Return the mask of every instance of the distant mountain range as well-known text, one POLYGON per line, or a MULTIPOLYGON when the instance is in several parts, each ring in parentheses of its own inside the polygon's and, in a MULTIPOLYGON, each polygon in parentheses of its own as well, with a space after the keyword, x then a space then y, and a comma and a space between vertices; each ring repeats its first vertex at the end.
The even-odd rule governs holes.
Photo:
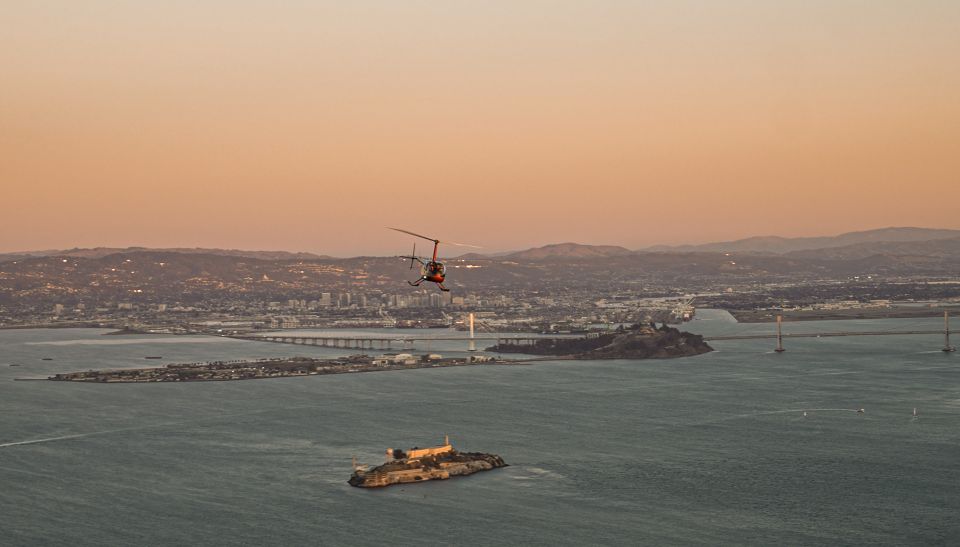
MULTIPOLYGON (((960 273, 960 230, 886 229, 827 238, 775 238, 781 245, 770 245, 770 238, 755 238, 729 243, 635 251, 615 246, 597 246, 563 243, 496 256, 464 255, 472 264, 449 263, 451 287, 467 287, 476 292, 509 290, 564 291, 576 289, 616 292, 624 288, 669 292, 678 286, 696 290, 764 281, 843 279, 865 276, 900 277, 918 275, 954 278, 960 273), (758 239, 767 243, 754 246, 758 239)), ((35 305, 39 303, 102 302, 138 300, 190 303, 216 297, 226 302, 250 298, 278 302, 329 291, 401 290, 416 273, 409 270, 409 264, 394 257, 331 258, 305 253, 203 249, 96 248, 0 255, 0 305, 35 305)), ((942 285, 937 296, 955 297, 955 285, 942 285)), ((905 295, 882 293, 892 297, 905 295)))
MULTIPOLYGON (((735 253, 739 255, 776 256, 799 260, 860 260, 882 256, 942 258, 960 259, 960 230, 896 227, 840 234, 836 236, 788 238, 773 236, 753 237, 734 241, 672 246, 658 245, 634 251, 620 246, 567 243, 552 244, 520 251, 488 254, 470 253, 455 258, 470 260, 491 260, 535 263, 557 261, 571 262, 636 257, 648 257, 658 254, 682 255, 735 253)), ((326 261, 349 260, 303 252, 228 250, 224 249, 180 248, 149 249, 141 247, 115 248, 53 250, 0 254, 0 263, 23 259, 47 257, 62 257, 98 259, 114 255, 137 253, 153 253, 219 256, 274 261, 326 261)))
POLYGON ((960 238, 960 230, 919 228, 911 227, 892 227, 880 229, 845 233, 836 236, 787 238, 775 236, 760 236, 732 241, 708 243, 697 245, 681 245, 673 246, 659 245, 641 249, 650 252, 723 252, 784 254, 799 251, 845 247, 863 244, 879 244, 911 242, 922 242, 960 238))
POLYGON ((877 256, 930 257, 960 257, 960 236, 948 239, 939 239, 919 241, 888 241, 860 243, 837 247, 832 247, 794 251, 782 254, 787 257, 838 260, 854 260, 877 256))
POLYGON ((775 236, 753 237, 734 241, 672 246, 658 245, 634 251, 619 246, 591 245, 572 243, 553 244, 516 252, 487 255, 472 253, 460 258, 475 259, 484 258, 521 261, 579 260, 583 259, 619 257, 650 254, 732 253, 754 255, 778 255, 801 259, 849 260, 867 258, 875 255, 922 256, 942 257, 947 256, 960 256, 960 230, 915 228, 889 228, 840 234, 836 236, 788 238, 775 236))

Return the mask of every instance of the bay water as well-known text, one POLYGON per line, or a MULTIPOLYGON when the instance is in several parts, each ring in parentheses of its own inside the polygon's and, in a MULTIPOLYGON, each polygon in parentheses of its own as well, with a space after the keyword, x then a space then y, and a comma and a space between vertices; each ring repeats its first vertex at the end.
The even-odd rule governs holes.
MULTIPOLYGON (((155 366, 167 363, 266 357, 343 355, 350 350, 243 341, 214 337, 106 336, 98 329, 0 330, 0 545, 479 545, 958 544, 960 534, 960 355, 941 353, 942 337, 925 335, 787 339, 787 353, 775 354, 772 340, 716 341, 715 352, 691 358, 637 361, 550 361, 528 365, 459 367, 226 382, 119 384, 13 381, 87 369, 155 366), (352 456, 366 464, 382 464, 385 448, 438 445, 446 434, 459 450, 499 453, 511 466, 459 479, 368 490, 347 486, 352 456)), ((787 324, 789 332, 941 329, 942 319, 929 319, 826 321, 787 324)), ((724 312, 699 309, 697 319, 683 327, 708 336, 772 332, 774 326, 738 324, 724 312)), ((450 356, 465 349, 462 342, 438 342, 431 350, 450 356)))

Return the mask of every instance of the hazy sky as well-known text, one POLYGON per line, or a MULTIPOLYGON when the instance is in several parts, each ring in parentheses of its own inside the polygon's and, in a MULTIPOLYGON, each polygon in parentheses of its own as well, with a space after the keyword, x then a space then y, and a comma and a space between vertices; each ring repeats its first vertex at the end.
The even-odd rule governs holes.
POLYGON ((410 238, 381 228, 396 225, 497 251, 565 241, 638 247, 656 243, 698 242, 770 234, 802 236, 897 225, 960 228, 960 1, 529 1, 180 1, 31 0, 0 3, 0 251, 95 246, 194 246, 302 250, 344 255, 406 251, 410 238))

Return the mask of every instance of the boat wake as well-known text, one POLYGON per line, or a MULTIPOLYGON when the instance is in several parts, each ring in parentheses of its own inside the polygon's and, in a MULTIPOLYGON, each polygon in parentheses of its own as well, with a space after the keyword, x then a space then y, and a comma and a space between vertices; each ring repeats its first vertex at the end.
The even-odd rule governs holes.
POLYGON ((760 414, 777 414, 786 413, 809 412, 849 412, 858 413, 859 409, 843 408, 806 408, 802 409, 795 409, 776 411, 761 412, 760 414))
POLYGON ((718 423, 725 421, 745 419, 771 415, 788 414, 801 414, 806 416, 806 413, 821 412, 842 412, 861 413, 859 409, 847 408, 800 408, 796 409, 792 409, 765 411, 760 411, 734 415, 724 417, 713 420, 698 422, 698 424, 718 423))
POLYGON ((510 468, 512 469, 511 477, 512 479, 521 481, 542 479, 559 480, 565 479, 564 475, 559 473, 538 467, 528 466, 518 466, 510 468))
POLYGON ((106 432, 95 432, 83 434, 68 435, 64 436, 46 438, 13 442, 0 444, 0 448, 25 445, 35 444, 80 438, 89 436, 115 432, 113 431, 108 431, 106 432))
POLYGON ((222 421, 243 416, 249 416, 277 412, 283 412, 315 407, 317 405, 298 405, 300 406, 277 409, 262 409, 253 411, 224 414, 203 419, 169 422, 99 431, 19 441, 0 443, 1 448, 70 440, 100 435, 171 427, 194 426, 222 421))

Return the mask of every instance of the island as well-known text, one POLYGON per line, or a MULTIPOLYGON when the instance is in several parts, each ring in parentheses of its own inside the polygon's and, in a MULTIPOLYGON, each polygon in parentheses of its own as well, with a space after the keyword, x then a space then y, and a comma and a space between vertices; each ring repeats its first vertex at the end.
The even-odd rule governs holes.
POLYGON ((223 381, 350 373, 488 364, 505 364, 503 360, 484 355, 472 355, 465 358, 444 358, 438 354, 415 355, 402 353, 375 357, 356 355, 333 359, 321 359, 306 357, 219 361, 181 364, 170 364, 160 367, 95 370, 55 374, 46 379, 56 381, 111 383, 180 382, 203 381, 223 381))
MULTIPOLYGON (((643 359, 691 356, 713 351, 702 336, 680 331, 667 325, 657 328, 652 325, 634 325, 606 333, 574 338, 505 339, 487 351, 535 355, 539 357, 511 359, 482 354, 472 354, 465 357, 446 358, 436 353, 417 355, 406 353, 385 354, 380 356, 356 355, 334 358, 299 357, 169 364, 157 367, 92 370, 54 374, 46 379, 56 381, 115 383, 223 381, 431 368, 488 364, 499 365, 517 365, 549 360, 574 359, 643 359)), ((146 359, 161 359, 158 355, 146 359)))
POLYGON ((635 324, 631 326, 623 326, 609 333, 600 333, 581 338, 546 338, 539 340, 528 340, 523 343, 505 341, 486 350, 503 353, 517 353, 578 359, 636 359, 669 358, 699 355, 713 350, 704 340, 702 336, 682 331, 664 324, 659 328, 652 324, 635 324))
POLYGON ((363 465, 359 465, 354 461, 354 471, 348 481, 351 486, 363 488, 374 488, 400 484, 449 479, 453 477, 463 476, 508 466, 501 457, 493 454, 469 452, 460 452, 454 449, 447 436, 442 445, 425 448, 415 448, 404 450, 388 448, 386 454, 388 462, 373 468, 363 465))

